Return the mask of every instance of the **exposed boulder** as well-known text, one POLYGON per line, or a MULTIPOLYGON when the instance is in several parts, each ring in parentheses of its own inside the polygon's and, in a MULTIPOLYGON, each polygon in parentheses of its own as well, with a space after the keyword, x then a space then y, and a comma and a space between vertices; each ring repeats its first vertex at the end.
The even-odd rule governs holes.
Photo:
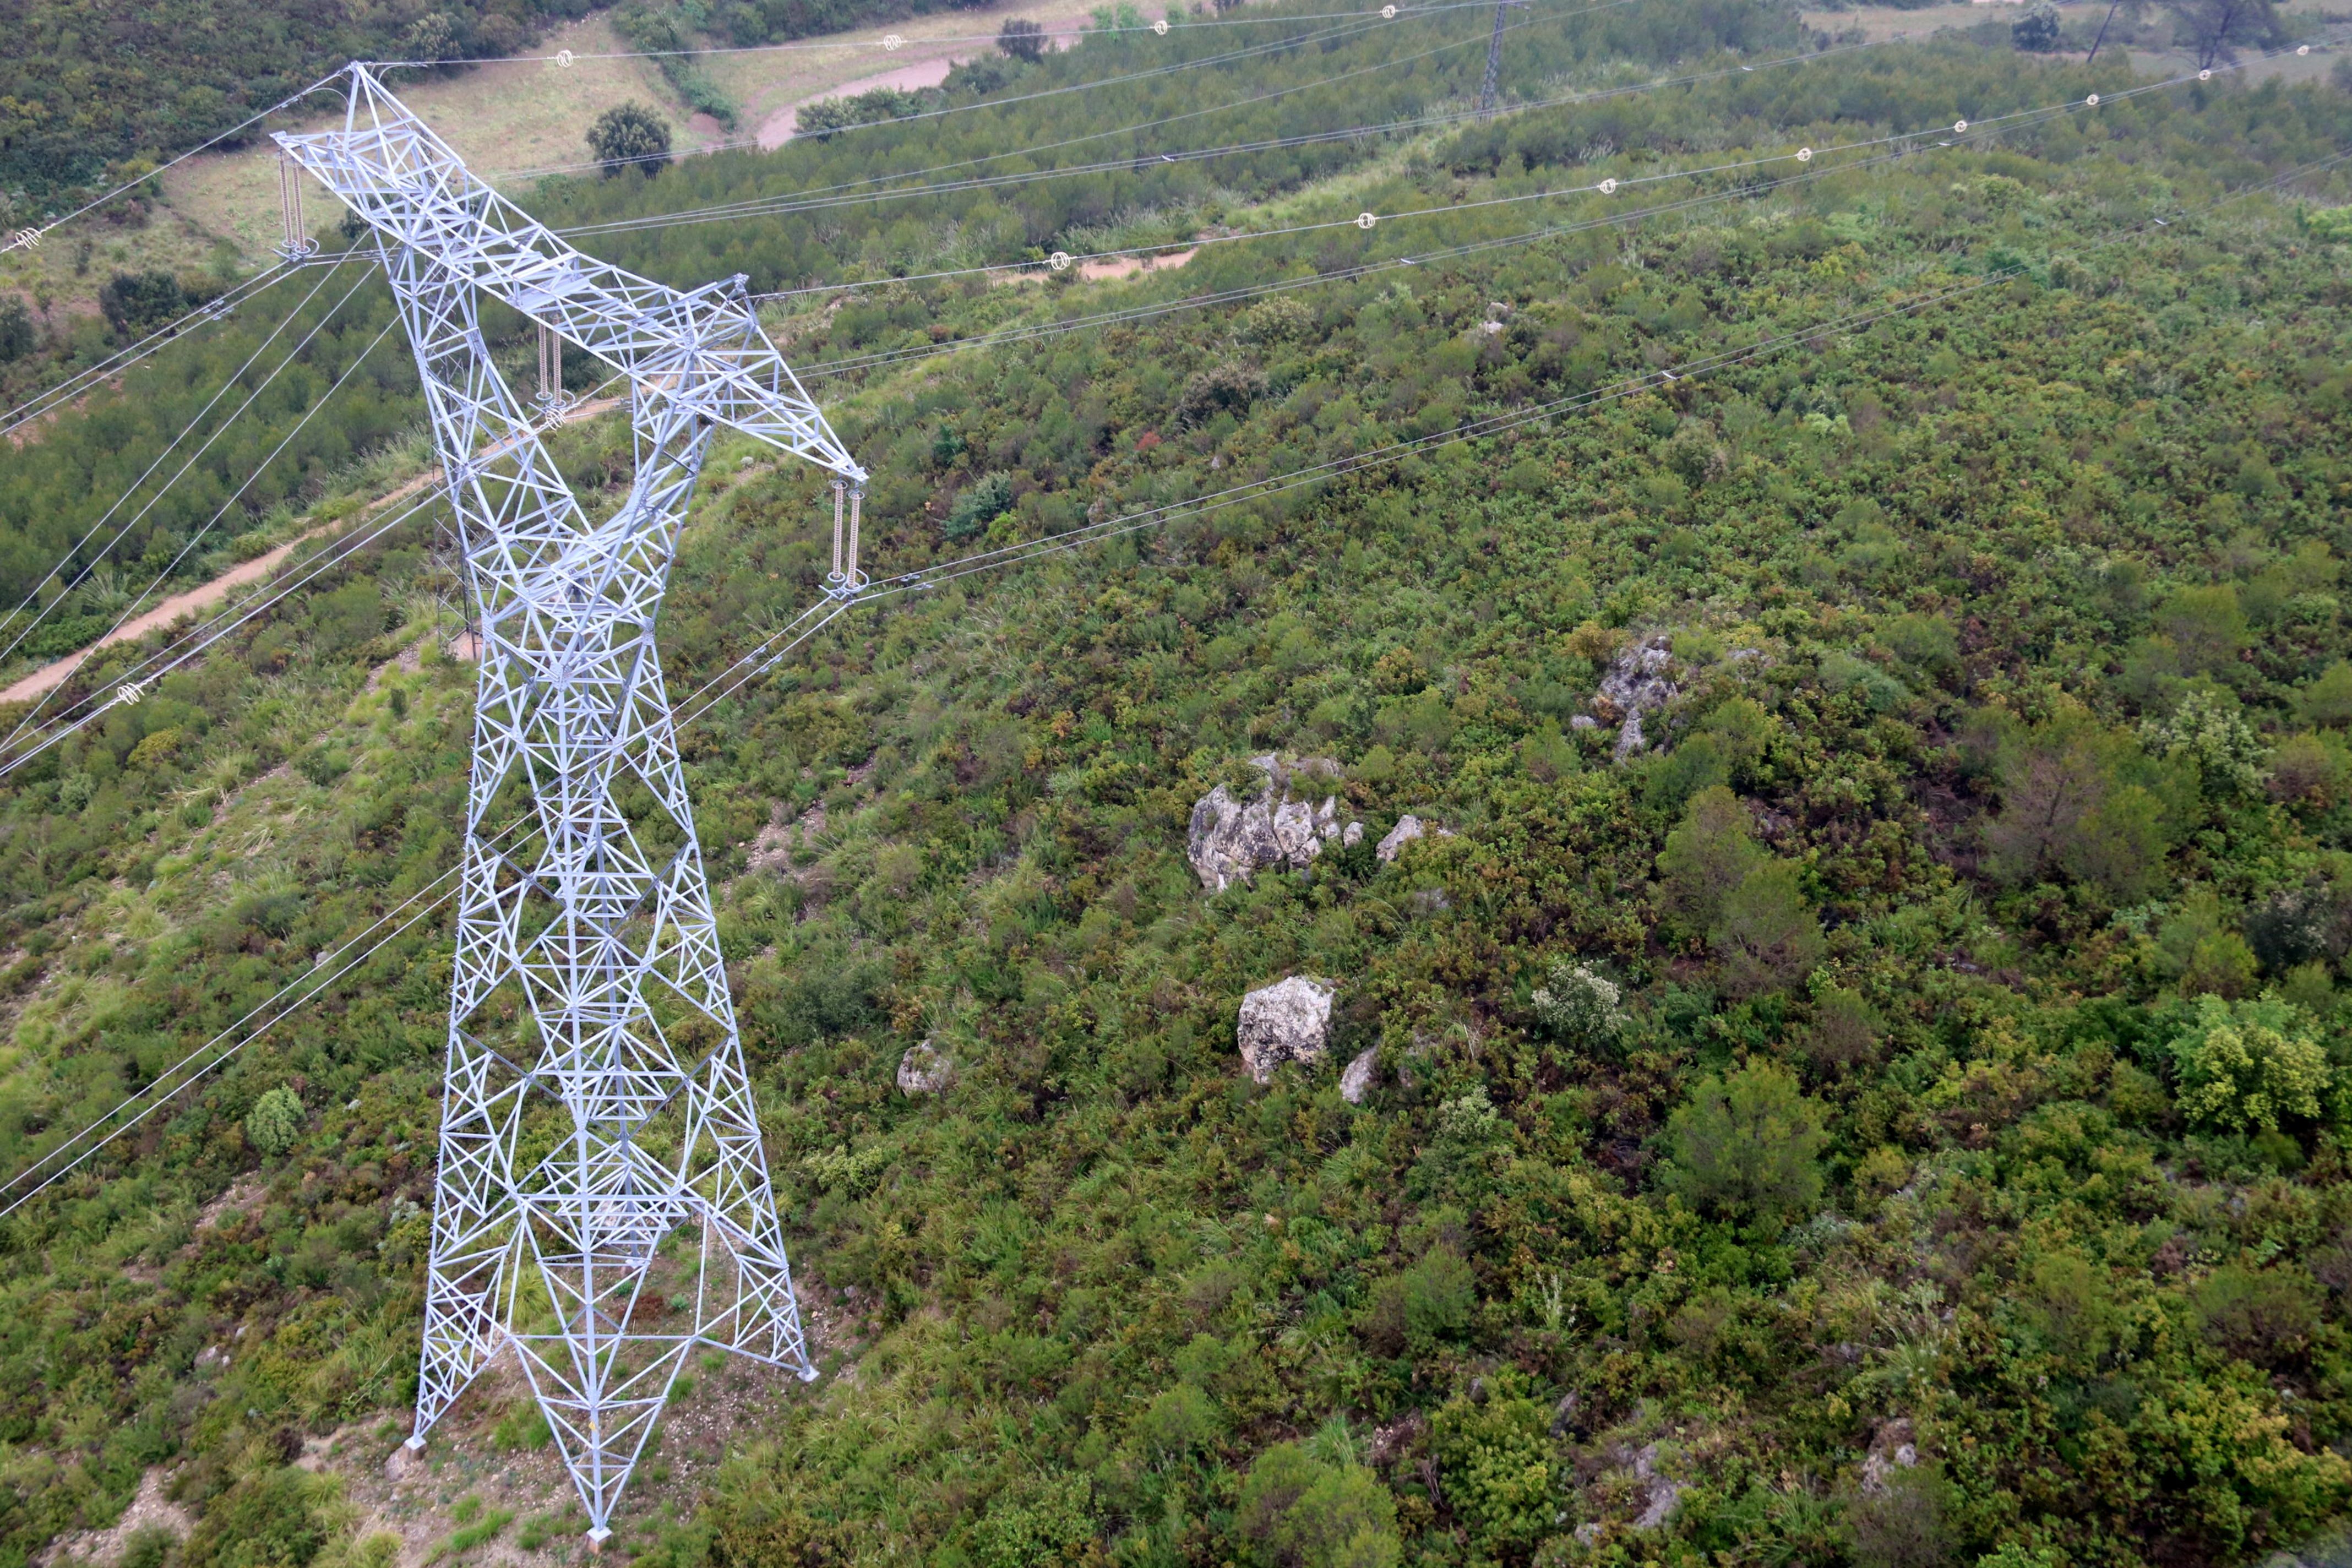
POLYGON ((1378 1047, 1368 1048, 1352 1059, 1340 1075, 1339 1088, 1342 1098, 1349 1104, 1360 1105, 1369 1096, 1377 1080, 1378 1047))
POLYGON ((953 1078, 953 1065, 950 1058, 927 1039, 908 1048, 903 1056, 896 1074, 896 1083, 899 1092, 911 1098, 937 1094, 947 1087, 953 1078))
POLYGON ((1320 1058, 1327 1047, 1334 987, 1329 982, 1295 975, 1244 994, 1237 1016, 1237 1042, 1243 1060, 1258 1084, 1270 1083, 1276 1068, 1285 1062, 1310 1063, 1320 1058))
POLYGON ((1256 795, 1245 800, 1238 799, 1220 783, 1193 807, 1188 840, 1188 858, 1207 890, 1221 891, 1267 866, 1306 867, 1331 842, 1355 843, 1361 837, 1360 824, 1341 821, 1339 801, 1333 788, 1342 772, 1335 760, 1321 758, 1285 760, 1271 754, 1250 759, 1265 779, 1256 795))
POLYGON ((1601 719, 1622 722, 1614 756, 1621 761, 1642 751, 1646 743, 1641 721, 1644 715, 1660 710, 1680 692, 1671 679, 1672 655, 1668 637, 1659 633, 1633 644, 1619 654, 1601 679, 1592 706, 1601 719))
POLYGON ((1383 863, 1393 862, 1406 843, 1427 837, 1453 837, 1450 830, 1432 823, 1426 823, 1412 813, 1401 816, 1390 832, 1378 842, 1375 852, 1377 858, 1383 863))

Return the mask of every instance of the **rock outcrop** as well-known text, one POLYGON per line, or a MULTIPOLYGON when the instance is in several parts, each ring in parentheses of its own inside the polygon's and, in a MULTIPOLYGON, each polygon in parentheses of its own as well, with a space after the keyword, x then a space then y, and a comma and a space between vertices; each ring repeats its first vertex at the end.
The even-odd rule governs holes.
POLYGON ((937 1094, 946 1088, 954 1076, 952 1061, 929 1039, 908 1048, 903 1056, 896 1074, 896 1083, 899 1092, 911 1098, 937 1094))
POLYGON ((1334 985, 1322 980, 1294 975, 1244 995, 1237 1016, 1237 1044, 1244 1064, 1259 1084, 1270 1082, 1277 1068, 1286 1062, 1310 1063, 1322 1058, 1327 1047, 1334 985))
POLYGON ((1343 1099, 1349 1104, 1360 1105, 1368 1098, 1377 1080, 1378 1047, 1366 1049, 1349 1063, 1340 1077, 1339 1089, 1343 1099))
POLYGON ((1642 751, 1646 743, 1642 722, 1644 716, 1661 710, 1680 692, 1671 679, 1672 655, 1668 638, 1660 633, 1635 643, 1618 655, 1601 679, 1592 707, 1604 721, 1619 722, 1621 727, 1613 755, 1621 761, 1642 751))
POLYGON ((1267 866, 1306 867, 1331 843, 1355 844, 1363 836, 1360 823, 1343 822, 1336 788, 1341 771, 1335 760, 1318 758, 1285 760, 1270 754, 1250 759, 1266 779, 1258 792, 1247 800, 1237 799, 1221 783, 1194 805, 1188 839, 1188 858, 1207 890, 1221 891, 1267 866))
POLYGON ((1392 862, 1407 843, 1427 837, 1449 837, 1454 836, 1450 830, 1432 823, 1427 823, 1414 814, 1405 814, 1379 842, 1375 848, 1376 858, 1384 863, 1392 862))

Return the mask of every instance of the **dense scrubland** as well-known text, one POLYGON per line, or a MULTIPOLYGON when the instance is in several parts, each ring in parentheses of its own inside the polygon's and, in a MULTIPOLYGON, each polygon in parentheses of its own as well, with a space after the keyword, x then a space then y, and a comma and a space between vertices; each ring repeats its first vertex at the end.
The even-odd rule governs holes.
MULTIPOLYGON (((612 253, 683 282, 745 269, 763 287, 1066 246, 1445 203, 1868 137, 2104 92, 2111 102, 2000 138, 1789 185, 1717 175, 1714 205, 1364 275, 1359 265, 1602 213, 1600 196, 1204 249, 1182 268, 1117 286, 919 282, 807 300, 777 328, 812 362, 908 348, 932 357, 819 382, 869 466, 877 571, 1067 529, 1519 410, 1527 421, 855 616, 687 730, 688 758, 797 1264, 835 1323, 830 1376, 748 1436, 690 1514, 634 1520, 614 1549, 681 1566, 856 1563, 2174 1564, 2246 1561, 2321 1539, 2352 1504, 2352 639, 2340 598, 2352 476, 2352 282, 2333 168, 2229 199, 2343 150, 2352 98, 2326 88, 2187 88, 2112 101, 2127 75, 1952 47, 1883 48, 1383 145, 824 213, 611 237, 612 253), (1367 844, 1210 896, 1184 859, 1192 805, 1265 751, 1337 757, 1367 844), (1329 1056, 1256 1086, 1234 1052, 1238 996, 1290 973, 1339 983, 1329 1056), (1007 323, 1289 279, 1298 289, 1096 329, 932 353, 1007 323), (1676 694, 1622 761, 1595 689, 1636 647, 1664 647, 1676 694), (1653 371, 1967 284, 1958 299, 1548 415, 1653 371), (955 1066, 943 1093, 900 1095, 899 1058, 926 1038, 955 1066), (1369 841, 1407 810, 1447 826, 1382 864, 1369 841), (1351 1106, 1338 1067, 1370 1047, 1379 1083, 1351 1106)), ((197 1523, 139 1552, 190 1568, 381 1562, 298 1457, 307 1437, 400 1410, 412 1376, 448 943, 430 923, 404 933, 115 1149, 0 1226, 0 1551, 19 1561, 62 1528, 110 1520, 155 1466, 197 1523)), ((9 1170, 137 1089, 454 860, 470 701, 446 558, 422 524, 0 786, 0 869, 13 1024, 0 1135, 9 1170)), ((817 593, 817 487, 721 443, 663 626, 673 691, 690 692, 817 593)), ((1060 134, 1058 100, 546 193, 566 223, 793 188, 1060 134)), ((1771 13, 1696 4, 1604 13, 1549 70, 1597 77, 1798 42, 1771 13)), ((626 431, 590 424, 558 441, 583 486, 625 478, 626 431)), ((1088 100, 1099 123, 1150 118, 1165 88, 1143 81, 1088 100)), ((530 1442, 529 1422, 493 1408, 453 1440, 530 1442)), ((201 374, 161 360, 121 399, 201 374)))

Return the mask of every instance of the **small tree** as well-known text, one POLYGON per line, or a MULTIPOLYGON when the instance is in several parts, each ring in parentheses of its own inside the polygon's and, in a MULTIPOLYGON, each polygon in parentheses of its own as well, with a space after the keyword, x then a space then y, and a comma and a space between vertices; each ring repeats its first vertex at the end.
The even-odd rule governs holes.
POLYGON ((1695 1208, 1727 1218, 1769 1224, 1789 1220, 1810 1207, 1822 1190, 1819 1156, 1828 1141, 1819 1104, 1801 1094, 1793 1077, 1779 1066, 1762 1062, 1723 1078, 1706 1077, 1668 1121, 1671 1156, 1663 1184, 1695 1208))
POLYGON ((1033 20, 1016 17, 1007 20, 997 37, 997 47, 1007 58, 1032 63, 1041 59, 1046 46, 1045 31, 1042 25, 1033 20))
POLYGON ((2053 52, 2060 47, 2062 31, 2060 20, 2053 9, 2038 8, 2011 25, 2012 47, 2026 52, 2053 52))
POLYGON ((245 1119, 244 1127, 249 1142, 266 1157, 276 1158, 288 1152, 297 1141, 304 1120, 304 1109, 299 1097, 289 1089, 282 1086, 267 1090, 256 1102, 245 1119))
POLYGON ((588 146, 609 178, 635 167, 650 178, 669 163, 672 142, 669 126, 650 108, 633 100, 613 107, 597 117, 585 135, 588 146))
POLYGON ((0 364, 7 363, 29 354, 36 345, 37 338, 31 317, 23 300, 14 295, 0 297, 0 364))
POLYGON ((189 307, 189 297, 175 275, 166 270, 154 269, 133 273, 116 273, 100 290, 99 303, 101 312, 119 333, 142 334, 173 320, 189 307))

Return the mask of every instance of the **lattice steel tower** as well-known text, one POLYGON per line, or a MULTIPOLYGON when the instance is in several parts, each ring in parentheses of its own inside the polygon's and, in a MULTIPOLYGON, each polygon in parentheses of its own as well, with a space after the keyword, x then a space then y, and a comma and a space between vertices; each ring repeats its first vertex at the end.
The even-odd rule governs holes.
MULTIPOLYGON (((697 1344, 740 1352, 812 1378, 655 644, 655 625, 689 498, 714 426, 727 424, 835 474, 835 495, 866 479, 760 326, 740 277, 684 294, 581 255, 482 183, 364 67, 352 65, 341 129, 276 138, 289 159, 320 180, 371 228, 414 344, 480 627, 478 698, 468 795, 415 1447, 495 1353, 516 1351, 602 1544, 619 1493, 686 1359, 697 1344), (524 404, 493 363, 477 316, 487 294, 621 371, 631 383, 637 474, 612 516, 593 521, 562 483, 524 404)), ((836 592, 856 586, 856 571, 836 559, 836 592)))

